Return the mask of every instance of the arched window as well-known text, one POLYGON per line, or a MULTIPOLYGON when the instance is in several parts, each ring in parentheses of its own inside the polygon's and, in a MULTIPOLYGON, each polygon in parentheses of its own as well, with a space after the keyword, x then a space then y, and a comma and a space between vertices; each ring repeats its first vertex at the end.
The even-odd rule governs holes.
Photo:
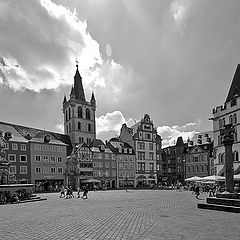
POLYGON ((189 165, 187 168, 187 172, 191 172, 191 169, 189 165))
POLYGON ((81 130, 81 122, 78 122, 78 130, 81 130))
POLYGON ((220 134, 218 137, 218 145, 221 146, 222 144, 222 136, 220 134))
POLYGON ((69 107, 68 114, 68 116, 69 114, 68 119, 71 119, 71 108, 69 107))
POLYGON ((66 134, 68 134, 68 125, 66 125, 66 134))
POLYGON ((82 107, 79 106, 78 109, 78 118, 82 118, 82 107))
POLYGON ((223 120, 219 119, 219 129, 223 128, 222 127, 222 121, 223 120))
POLYGON ((222 127, 226 126, 225 125, 225 118, 223 118, 222 121, 222 127))
POLYGON ((91 124, 88 124, 88 131, 91 132, 91 124))
POLYGON ((87 107, 86 112, 86 119, 89 119, 90 121, 90 111, 87 107))
POLYGON ((229 118, 229 123, 232 124, 233 124, 233 118, 231 114, 229 118))
POLYGON ((66 108, 65 115, 65 119, 67 123, 68 120, 68 112, 66 108))
POLYGON ((181 167, 179 165, 177 169, 179 173, 180 171, 181 173, 181 167))
POLYGON ((218 156, 218 163, 221 163, 221 153, 219 153, 218 156))
POLYGON ((71 123, 69 123, 69 132, 71 132, 71 123))
POLYGON ((237 124, 237 115, 236 112, 233 116, 233 124, 237 124))

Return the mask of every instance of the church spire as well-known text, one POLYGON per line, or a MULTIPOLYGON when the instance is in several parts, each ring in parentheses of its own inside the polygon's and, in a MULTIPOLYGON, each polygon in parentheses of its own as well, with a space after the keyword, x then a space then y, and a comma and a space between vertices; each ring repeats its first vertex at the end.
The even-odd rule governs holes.
POLYGON ((67 101, 65 93, 64 96, 63 103, 64 105, 67 101))
POLYGON ((86 101, 85 99, 85 95, 82 82, 82 77, 81 77, 79 72, 78 69, 78 62, 76 58, 76 72, 74 78, 74 91, 76 99, 83 100, 81 101, 86 101))
POLYGON ((96 100, 95 99, 94 92, 92 92, 91 101, 91 105, 96 105, 96 100))

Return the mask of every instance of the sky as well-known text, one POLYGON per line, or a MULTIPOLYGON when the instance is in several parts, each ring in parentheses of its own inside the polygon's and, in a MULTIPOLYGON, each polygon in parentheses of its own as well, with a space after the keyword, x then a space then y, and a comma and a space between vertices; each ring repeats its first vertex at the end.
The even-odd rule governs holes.
POLYGON ((172 145, 179 135, 185 140, 196 133, 212 130, 212 109, 224 103, 240 57, 240 1, 236 0, 130 0, 31 0, 0 0, 0 121, 59 132, 63 132, 63 123, 62 102, 65 94, 69 97, 76 69, 76 57, 83 82, 86 98, 89 102, 93 90, 97 103, 96 121, 97 137, 104 140, 117 136, 123 123, 131 126, 148 112, 162 138, 164 146, 172 145))

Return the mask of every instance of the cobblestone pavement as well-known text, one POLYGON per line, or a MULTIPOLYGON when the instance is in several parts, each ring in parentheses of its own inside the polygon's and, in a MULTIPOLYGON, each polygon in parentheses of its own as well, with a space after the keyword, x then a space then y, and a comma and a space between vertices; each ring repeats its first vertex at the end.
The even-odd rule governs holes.
MULTIPOLYGON (((76 198, 70 199, 59 198, 59 193, 40 194, 43 197, 48 197, 46 201, 17 204, 0 205, 0 239, 5 240, 45 239, 49 240, 54 239, 74 239, 93 240, 97 239, 102 240, 106 239, 125 240, 170 240, 195 239, 218 240, 223 239, 236 240, 240 240, 240 214, 198 209, 196 204, 202 200, 197 200, 190 191, 177 192, 173 190, 166 191, 162 190, 131 190, 127 191, 119 190, 117 191, 105 191, 89 192, 89 199, 85 200, 76 198)), ((207 197, 203 193, 202 198, 207 197)))

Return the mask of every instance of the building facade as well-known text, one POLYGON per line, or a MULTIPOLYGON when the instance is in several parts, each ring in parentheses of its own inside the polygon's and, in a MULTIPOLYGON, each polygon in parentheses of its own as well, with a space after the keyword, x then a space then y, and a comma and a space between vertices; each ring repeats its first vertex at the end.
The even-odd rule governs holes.
POLYGON ((94 139, 90 145, 90 147, 93 153, 93 177, 101 182, 100 186, 98 187, 105 189, 113 189, 117 187, 117 170, 116 157, 114 152, 110 149, 108 145, 104 144, 102 140, 98 139, 94 139))
POLYGON ((157 183, 157 166, 156 162, 157 156, 156 152, 157 146, 157 132, 156 128, 153 123, 148 114, 145 114, 143 118, 133 126, 129 128, 123 123, 120 134, 120 140, 128 144, 133 147, 136 155, 136 183, 137 187, 142 187, 149 186, 153 185, 157 183))
POLYGON ((116 165, 117 173, 116 178, 117 184, 117 188, 136 187, 136 168, 135 153, 133 148, 128 144, 123 142, 118 138, 111 138, 107 144, 107 146, 115 153, 116 165))
POLYGON ((224 127, 224 125, 228 124, 232 124, 234 128, 235 133, 234 134, 234 141, 232 149, 234 156, 234 160, 233 164, 234 168, 234 174, 240 174, 240 163, 239 159, 240 145, 239 131, 240 133, 240 65, 238 65, 235 73, 224 105, 217 107, 213 109, 213 118, 212 116, 213 124, 214 148, 214 173, 223 176, 225 173, 225 149, 222 143, 222 138, 221 131, 224 127))
POLYGON ((88 145, 85 142, 75 146, 71 155, 67 157, 66 167, 65 171, 66 181, 66 185, 68 185, 75 189, 82 186, 85 180, 87 180, 93 178, 93 153, 88 145))
POLYGON ((92 94, 90 102, 86 101, 81 77, 78 69, 78 65, 76 65, 77 69, 74 78, 74 84, 71 90, 70 97, 68 101, 65 95, 64 97, 63 104, 63 108, 62 108, 64 116, 64 133, 69 135, 73 147, 84 142, 89 145, 96 137, 96 125, 95 121, 96 103, 95 97, 93 92, 92 94))

